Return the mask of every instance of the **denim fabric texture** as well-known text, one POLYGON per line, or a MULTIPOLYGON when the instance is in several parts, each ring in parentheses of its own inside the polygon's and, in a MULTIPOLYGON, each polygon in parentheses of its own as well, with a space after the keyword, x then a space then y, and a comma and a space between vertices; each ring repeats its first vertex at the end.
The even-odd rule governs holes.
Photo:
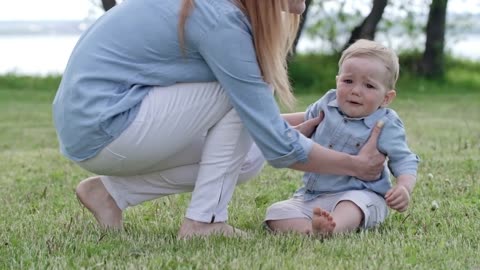
POLYGON ((82 161, 93 157, 123 132, 135 118, 142 100, 154 86, 169 86, 180 83, 219 81, 243 123, 269 163, 276 167, 286 167, 296 162, 306 162, 313 143, 291 127, 283 120, 269 86, 262 78, 253 43, 251 26, 243 13, 230 1, 195 1, 195 8, 188 19, 185 29, 185 45, 184 52, 180 49, 178 37, 178 14, 182 0, 126 0, 104 14, 84 33, 73 50, 53 104, 53 115, 62 153, 74 161, 82 161))
POLYGON ((357 178, 349 176, 309 173, 305 173, 303 177, 303 186, 296 192, 294 196, 303 196, 306 201, 327 193, 334 193, 343 191, 368 189, 383 197, 391 187, 390 174, 396 177, 403 174, 416 175, 419 158, 408 148, 404 126, 398 115, 394 110, 387 108, 380 108, 372 114, 363 118, 349 118, 340 111, 336 99, 336 90, 329 90, 321 99, 307 107, 306 119, 310 119, 318 116, 320 111, 325 112, 325 117, 312 136, 312 140, 326 147, 338 151, 356 155, 368 139, 377 121, 381 120, 385 123, 378 140, 377 148, 388 157, 381 178, 375 181, 363 181, 357 178))

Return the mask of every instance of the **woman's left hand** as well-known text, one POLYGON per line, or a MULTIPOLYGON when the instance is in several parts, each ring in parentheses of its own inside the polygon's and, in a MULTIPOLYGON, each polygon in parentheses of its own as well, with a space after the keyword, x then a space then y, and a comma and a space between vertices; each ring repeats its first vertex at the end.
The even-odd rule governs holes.
POLYGON ((322 110, 317 117, 307 120, 303 122, 298 125, 292 127, 294 128, 300 132, 305 136, 309 138, 310 138, 317 127, 321 122, 324 118, 324 113, 322 110))

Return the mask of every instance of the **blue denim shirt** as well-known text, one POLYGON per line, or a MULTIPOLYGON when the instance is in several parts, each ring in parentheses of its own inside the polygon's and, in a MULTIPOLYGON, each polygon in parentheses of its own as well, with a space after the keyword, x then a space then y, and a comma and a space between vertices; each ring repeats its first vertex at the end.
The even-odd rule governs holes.
POLYGON ((178 16, 181 0, 126 0, 103 15, 81 37, 71 55, 53 104, 53 116, 62 152, 72 160, 79 161, 95 156, 98 152, 121 134, 135 118, 142 100, 153 86, 169 86, 177 83, 218 81, 222 85, 247 129, 269 163, 276 167, 286 167, 298 161, 305 162, 312 147, 312 141, 291 128, 282 118, 270 88, 262 78, 254 48, 251 25, 244 14, 229 0, 209 0, 197 1, 185 27, 185 56, 181 51, 177 35, 178 16))
POLYGON ((336 98, 336 90, 330 90, 319 100, 308 107, 305 118, 310 119, 318 116, 320 111, 325 112, 325 117, 312 136, 313 140, 323 146, 345 153, 356 155, 368 139, 377 121, 383 120, 385 124, 379 137, 377 148, 389 158, 380 178, 375 181, 363 181, 357 178, 349 176, 307 173, 303 177, 303 185, 294 195, 303 195, 305 200, 313 199, 321 194, 339 192, 343 191, 368 189, 382 196, 391 188, 390 173, 397 177, 405 174, 416 175, 419 159, 417 155, 411 152, 407 144, 405 130, 402 122, 394 110, 387 108, 381 108, 365 118, 350 118, 342 114, 338 106, 336 98))

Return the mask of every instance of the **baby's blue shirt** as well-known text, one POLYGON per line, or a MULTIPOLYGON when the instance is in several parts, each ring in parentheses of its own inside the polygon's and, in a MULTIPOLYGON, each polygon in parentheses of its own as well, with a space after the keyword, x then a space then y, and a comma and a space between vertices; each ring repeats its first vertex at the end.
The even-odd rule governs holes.
POLYGON ((378 139, 377 149, 388 157, 388 161, 380 178, 375 181, 363 181, 357 178, 349 176, 309 173, 305 173, 303 177, 303 186, 294 195, 303 195, 305 200, 312 199, 322 194, 340 192, 350 190, 357 190, 368 189, 382 196, 391 188, 390 173, 397 177, 405 174, 416 175, 419 159, 417 155, 411 152, 407 144, 405 130, 402 122, 394 110, 387 108, 381 108, 365 118, 350 118, 342 114, 338 106, 336 98, 336 90, 330 90, 319 100, 307 108, 305 119, 310 119, 318 116, 321 110, 325 113, 325 117, 312 136, 313 140, 323 146, 345 153, 356 155, 368 139, 377 121, 383 120, 385 124, 378 139))
POLYGON ((71 55, 53 104, 53 115, 62 153, 74 161, 80 161, 93 157, 126 129, 136 116, 140 103, 153 86, 169 86, 177 83, 218 81, 222 85, 247 129, 269 163, 276 167, 286 167, 296 162, 306 162, 313 142, 291 128, 282 118, 269 86, 263 80, 256 57, 250 23, 242 12, 230 0, 209 0, 195 1, 195 8, 188 18, 185 30, 185 55, 180 48, 178 38, 178 14, 182 0, 126 0, 99 18, 81 37, 71 55))

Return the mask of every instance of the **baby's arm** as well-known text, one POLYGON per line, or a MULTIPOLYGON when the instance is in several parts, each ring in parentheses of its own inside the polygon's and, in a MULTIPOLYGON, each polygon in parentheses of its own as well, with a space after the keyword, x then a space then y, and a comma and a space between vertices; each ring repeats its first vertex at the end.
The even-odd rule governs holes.
POLYGON ((400 212, 404 211, 408 208, 411 197, 412 192, 416 181, 416 176, 407 174, 397 176, 397 184, 393 187, 386 193, 385 198, 387 205, 391 208, 400 212))
POLYGON ((402 122, 393 110, 389 110, 390 116, 379 139, 379 148, 383 152, 387 154, 389 160, 388 163, 389 168, 392 173, 397 179, 397 184, 385 194, 385 199, 389 207, 400 212, 404 211, 408 208, 411 196, 415 183, 419 160, 418 156, 411 151, 408 146, 404 127, 402 122))

